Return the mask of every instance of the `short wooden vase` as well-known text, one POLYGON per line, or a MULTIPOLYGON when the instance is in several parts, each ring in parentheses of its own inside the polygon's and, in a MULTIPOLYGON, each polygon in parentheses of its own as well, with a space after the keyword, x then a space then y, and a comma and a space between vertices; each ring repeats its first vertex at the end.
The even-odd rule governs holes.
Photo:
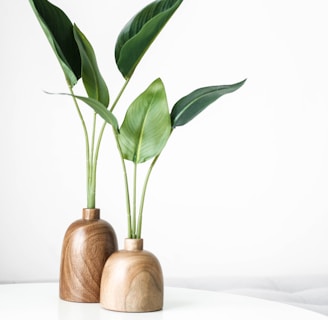
POLYGON ((64 300, 73 302, 96 303, 100 301, 100 286, 102 271, 105 263, 108 258, 113 252, 117 251, 117 238, 114 230, 110 224, 100 218, 100 209, 83 209, 82 214, 82 218, 72 223, 67 230, 64 237, 62 249, 60 273, 60 298, 64 300))
POLYGON ((106 309, 123 312, 148 312, 161 310, 163 307, 163 276, 161 266, 157 258, 150 252, 143 249, 143 239, 125 239, 124 245, 124 249, 114 253, 108 259, 104 267, 101 283, 100 296, 100 304, 106 309))

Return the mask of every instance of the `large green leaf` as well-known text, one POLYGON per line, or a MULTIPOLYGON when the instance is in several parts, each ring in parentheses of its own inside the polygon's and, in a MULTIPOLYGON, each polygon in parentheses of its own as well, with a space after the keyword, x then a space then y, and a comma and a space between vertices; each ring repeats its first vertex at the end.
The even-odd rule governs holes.
POLYGON ((120 129, 119 140, 122 150, 124 158, 137 163, 141 163, 159 154, 164 147, 171 133, 171 125, 165 89, 161 79, 157 79, 139 96, 136 99, 129 107, 122 125, 120 129))
POLYGON ((65 13, 59 8, 45 0, 29 0, 34 12, 40 23, 40 24, 46 35, 50 44, 54 51, 57 57, 65 75, 67 81, 70 86, 74 86, 81 76, 81 60, 78 48, 73 36, 73 25, 65 13))
POLYGON ((172 109, 171 113, 171 117, 172 127, 181 126, 187 123, 191 120, 217 99, 226 94, 234 92, 242 86, 246 80, 231 85, 211 86, 197 89, 186 96, 182 98, 176 103, 172 109))
POLYGON ((158 0, 149 4, 133 17, 125 26, 120 33, 117 40, 115 50, 115 57, 117 66, 125 79, 129 79, 132 75, 136 67, 143 56, 154 40, 179 6, 183 0, 158 0))
POLYGON ((82 78, 84 86, 87 92, 89 97, 97 100, 107 107, 108 107, 109 103, 109 94, 108 89, 105 82, 100 73, 94 51, 90 43, 86 37, 79 29, 75 24, 73 28, 74 32, 74 36, 78 46, 80 52, 82 63, 82 78))

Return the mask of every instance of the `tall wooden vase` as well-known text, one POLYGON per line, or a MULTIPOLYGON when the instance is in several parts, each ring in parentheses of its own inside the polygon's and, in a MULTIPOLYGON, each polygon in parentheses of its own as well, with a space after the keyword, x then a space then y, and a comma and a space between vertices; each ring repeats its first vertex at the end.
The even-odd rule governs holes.
POLYGON ((117 251, 117 240, 115 232, 111 225, 100 218, 100 209, 83 209, 82 214, 82 219, 76 221, 71 224, 67 230, 64 237, 62 249, 60 273, 60 298, 67 301, 78 302, 85 302, 94 303, 99 302, 100 294, 100 284, 102 272, 105 263, 108 258, 113 252, 117 251))
POLYGON ((101 306, 112 311, 131 312, 147 312, 161 310, 163 307, 163 276, 161 267, 157 258, 150 252, 143 250, 143 239, 125 239, 124 249, 114 253, 108 259, 104 267, 101 283, 100 300, 101 306))

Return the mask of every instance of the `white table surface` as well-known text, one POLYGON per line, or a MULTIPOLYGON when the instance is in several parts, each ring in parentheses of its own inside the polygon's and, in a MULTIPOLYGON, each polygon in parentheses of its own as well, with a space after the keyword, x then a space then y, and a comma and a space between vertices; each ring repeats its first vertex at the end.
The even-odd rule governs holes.
POLYGON ((6 284, 0 285, 0 320, 20 319, 47 320, 93 320, 102 319, 113 320, 117 319, 132 320, 136 319, 169 320, 194 319, 207 320, 215 319, 221 320, 286 320, 327 320, 326 316, 311 311, 280 303, 254 298, 223 293, 190 289, 166 287, 164 293, 164 307, 162 311, 147 313, 122 313, 105 310, 98 304, 73 303, 60 300, 58 293, 58 283, 41 283, 37 284, 6 284))

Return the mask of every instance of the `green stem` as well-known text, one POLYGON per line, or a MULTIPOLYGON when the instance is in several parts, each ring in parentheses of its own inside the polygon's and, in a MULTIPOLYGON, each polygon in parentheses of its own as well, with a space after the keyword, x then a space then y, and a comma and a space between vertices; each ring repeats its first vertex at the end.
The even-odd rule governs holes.
POLYGON ((131 78, 130 78, 126 80, 123 86, 119 92, 110 110, 112 113, 113 111, 121 97, 127 86, 131 78))
MULTIPOLYGON (((92 164, 91 171, 90 192, 93 197, 94 204, 95 206, 96 189, 97 173, 97 169, 98 159, 101 141, 101 136, 102 138, 106 125, 106 123, 104 123, 100 131, 97 143, 95 149, 94 146, 94 142, 93 140, 92 153, 91 160, 92 164)), ((96 122, 94 119, 94 126, 96 122)))
MULTIPOLYGON (((99 134, 97 144, 96 150, 94 158, 94 164, 96 164, 98 159, 99 150, 101 142, 105 128, 108 122, 104 121, 103 125, 99 134)), ((129 79, 127 79, 119 93, 114 102, 110 110, 112 112, 117 104, 124 91, 126 87, 129 82, 129 79)))
MULTIPOLYGON (((124 175, 125 192, 126 204, 127 213, 128 227, 128 238, 133 238, 135 233, 135 228, 133 231, 132 228, 131 210, 130 197, 130 193, 129 188, 127 171, 126 167, 122 150, 120 146, 118 136, 114 129, 113 130, 114 135, 119 152, 122 166, 124 175)), ((125 90, 130 80, 130 78, 126 80, 114 101, 110 110, 112 113, 116 106, 125 90)), ((95 156, 95 160, 94 162, 96 165, 97 161, 99 148, 103 133, 107 123, 105 121, 103 125, 98 139, 97 150, 95 156)))
POLYGON ((118 136, 118 135, 113 128, 113 130, 114 134, 117 145, 119 152, 122 166, 124 175, 125 192, 126 198, 127 220, 128 224, 128 238, 132 238, 133 236, 131 214, 130 194, 129 187, 128 178, 126 166, 124 159, 123 153, 121 147, 119 143, 118 136))
POLYGON ((134 166, 133 183, 133 209, 132 224, 132 228, 133 238, 136 238, 136 226, 137 222, 136 217, 136 211, 137 199, 136 201, 137 195, 137 164, 135 161, 134 166))
POLYGON ((91 150, 89 164, 90 162, 89 168, 90 166, 90 173, 88 189, 89 191, 89 197, 88 208, 95 208, 96 204, 96 168, 97 164, 95 160, 94 159, 95 137, 96 127, 96 122, 97 116, 96 118, 96 113, 94 113, 93 122, 92 138, 91 143, 91 150))
POLYGON ((143 213, 145 198, 147 188, 151 172, 157 161, 160 155, 159 153, 153 160, 148 170, 143 187, 140 204, 138 218, 137 237, 139 239, 141 238, 142 222, 143 217, 143 213))
POLYGON ((94 112, 93 123, 92 139, 91 150, 90 159, 91 163, 93 163, 93 159, 95 143, 95 138, 96 126, 97 114, 95 113, 94 112))
POLYGON ((90 187, 89 189, 90 184, 89 184, 91 176, 90 149, 89 141, 89 137, 86 125, 82 114, 78 104, 77 100, 74 95, 73 88, 69 85, 68 85, 70 93, 71 93, 72 97, 82 125, 85 138, 86 159, 86 171, 87 179, 86 177, 87 183, 87 208, 94 208, 95 205, 94 200, 92 202, 92 198, 90 195, 90 187))
MULTIPOLYGON (((104 122, 98 136, 97 143, 95 149, 95 141, 96 119, 96 113, 94 114, 93 129, 92 138, 91 155, 89 151, 89 145, 88 148, 88 155, 87 153, 88 163, 87 165, 88 169, 88 176, 87 180, 88 190, 88 208, 95 208, 96 182, 97 165, 98 161, 99 152, 101 143, 105 128, 107 124, 104 120, 104 122)), ((114 109, 125 89, 129 81, 129 78, 124 84, 112 106, 111 111, 114 109)), ((78 113, 81 114, 81 112, 78 113)))

